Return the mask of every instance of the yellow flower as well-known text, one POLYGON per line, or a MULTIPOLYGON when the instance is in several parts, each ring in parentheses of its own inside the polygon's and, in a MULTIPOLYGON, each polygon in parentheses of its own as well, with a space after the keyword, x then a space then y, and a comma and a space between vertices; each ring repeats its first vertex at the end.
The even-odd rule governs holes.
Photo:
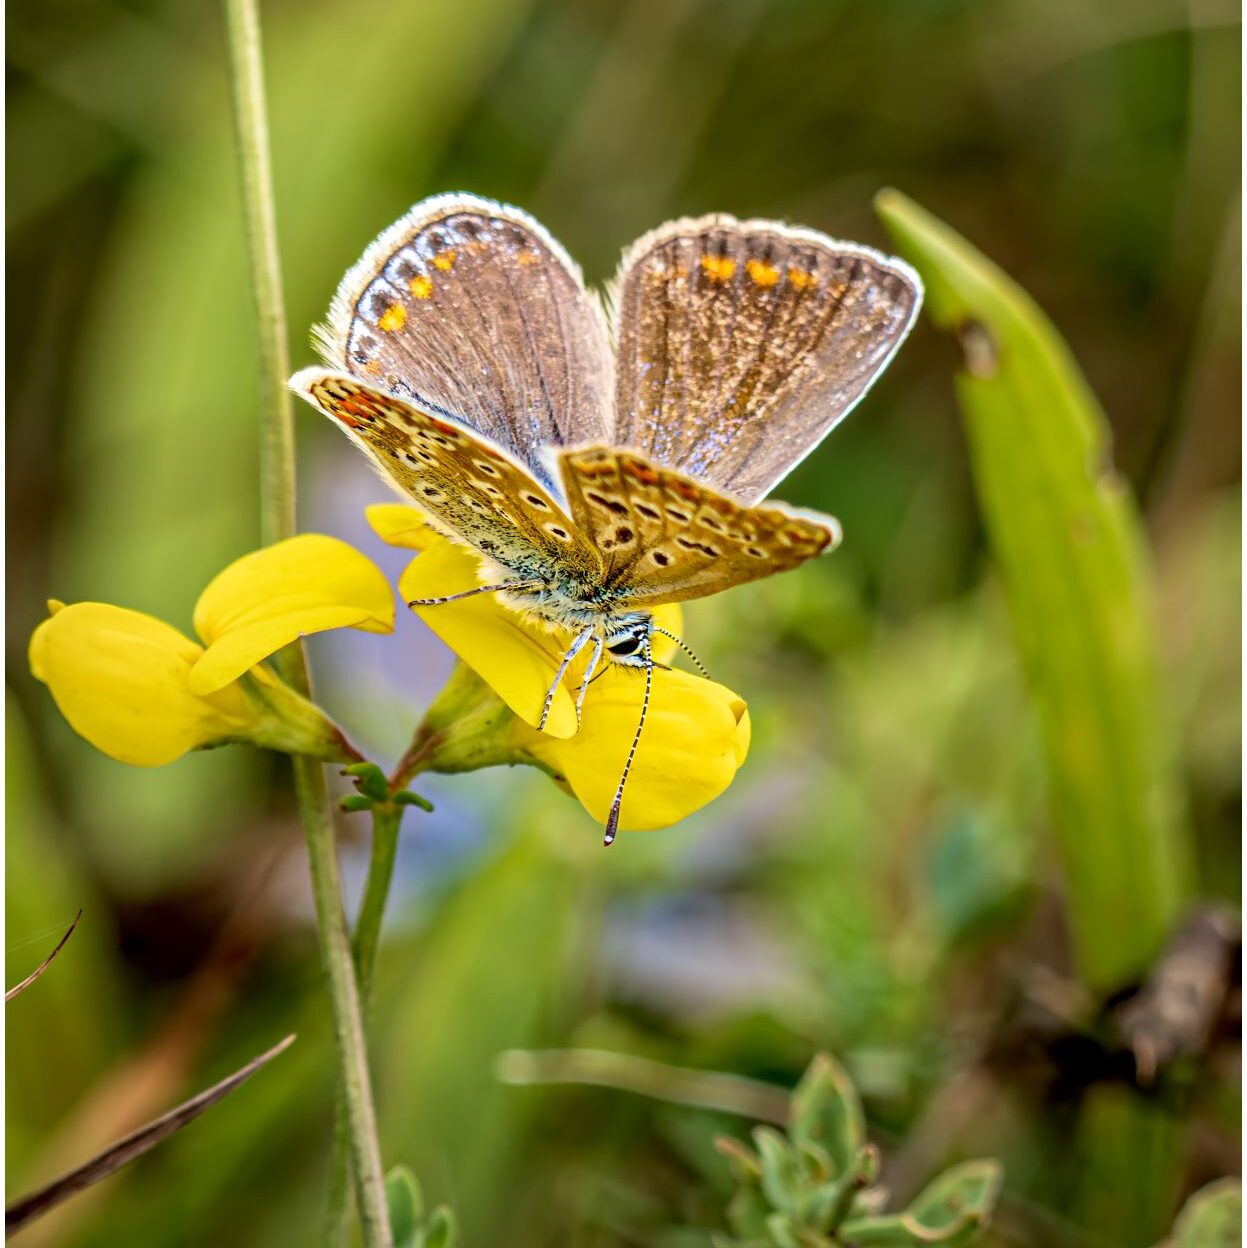
POLYGON ((32 634, 29 657, 33 674, 48 686, 61 712, 77 732, 114 759, 140 766, 160 766, 195 748, 242 740, 288 752, 340 759, 357 757, 324 713, 257 665, 298 636, 344 626, 392 632, 395 603, 383 575, 367 558, 343 542, 319 535, 302 535, 238 559, 214 579, 201 595, 193 616, 205 649, 171 626, 149 615, 104 603, 50 604, 52 614, 32 634))
MULTIPOLYGON (((544 731, 536 731, 548 690, 570 641, 485 594, 415 611, 444 642, 489 685, 519 719, 491 761, 532 761, 561 778, 592 815, 605 823, 639 719, 645 684, 643 672, 607 663, 587 691, 580 730, 576 726, 575 693, 589 658, 588 647, 569 668, 558 688, 544 731)), ((661 667, 655 671, 649 711, 625 791, 620 825, 625 831, 669 827, 725 791, 748 752, 750 725, 745 702, 721 684, 661 667)), ((388 503, 368 509, 368 519, 382 540, 424 552, 408 566, 398 583, 401 599, 443 597, 481 585, 477 558, 465 548, 435 535, 412 508, 388 503)), ((678 636, 683 618, 679 606, 657 607, 654 622, 678 636)), ((667 664, 677 647, 660 634, 654 638, 654 659, 667 664)), ((454 749, 434 756, 434 766, 455 769, 458 736, 454 749)))

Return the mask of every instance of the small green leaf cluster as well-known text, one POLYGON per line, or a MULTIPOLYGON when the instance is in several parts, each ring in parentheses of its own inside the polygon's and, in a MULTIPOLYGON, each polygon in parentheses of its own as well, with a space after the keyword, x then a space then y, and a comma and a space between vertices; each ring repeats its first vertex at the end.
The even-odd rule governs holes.
POLYGON ((453 1248, 458 1240, 458 1229, 455 1216, 448 1206, 440 1205, 425 1218, 423 1193, 415 1176, 408 1167, 399 1165, 391 1169, 384 1180, 389 1219, 394 1248, 453 1248))
POLYGON ((357 792, 342 799, 339 804, 345 812, 356 812, 388 807, 418 806, 428 812, 433 812, 433 805, 425 798, 407 789, 392 793, 384 772, 375 763, 363 762, 344 768, 342 774, 352 777, 357 792))
POLYGON ((909 1245, 942 1245, 955 1248, 973 1243, 989 1222, 1001 1182, 1001 1168, 995 1160, 975 1160, 955 1166, 927 1187, 903 1213, 883 1213, 888 1193, 876 1182, 880 1161, 878 1150, 866 1141, 864 1115, 856 1089, 840 1065, 827 1054, 816 1056, 794 1093, 787 1133, 762 1125, 753 1130, 753 1149, 730 1137, 717 1141, 738 1185, 726 1212, 734 1237, 716 1237, 716 1248, 902 1248, 909 1245))

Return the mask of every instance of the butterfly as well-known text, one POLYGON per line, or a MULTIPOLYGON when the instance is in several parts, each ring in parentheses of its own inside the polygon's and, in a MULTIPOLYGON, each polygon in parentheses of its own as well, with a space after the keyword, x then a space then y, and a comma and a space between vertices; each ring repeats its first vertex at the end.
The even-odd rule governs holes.
POLYGON ((390 484, 419 508, 432 528, 480 556, 484 584, 466 593, 495 593, 503 604, 572 637, 543 709, 541 728, 567 667, 586 646, 591 650, 575 701, 578 723, 586 689, 602 659, 646 672, 641 714, 606 827, 606 844, 614 839, 626 779, 643 729, 653 676, 653 606, 698 598, 795 567, 838 544, 841 529, 834 518, 763 499, 859 401, 889 362, 912 326, 922 300, 921 279, 903 261, 805 229, 720 215, 672 221, 629 246, 604 303, 586 289, 579 268, 540 223, 516 208, 468 195, 448 193, 422 201, 376 239, 343 279, 315 339, 326 365, 297 372, 290 386, 340 425, 390 484))

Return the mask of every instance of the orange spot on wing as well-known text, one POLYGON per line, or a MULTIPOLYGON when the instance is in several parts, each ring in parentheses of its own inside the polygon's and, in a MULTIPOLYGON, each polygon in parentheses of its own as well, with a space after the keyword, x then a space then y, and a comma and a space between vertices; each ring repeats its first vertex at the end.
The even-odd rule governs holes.
POLYGON ((756 259, 751 259, 746 264, 747 272, 756 284, 762 287, 772 287, 778 282, 780 275, 779 270, 774 266, 756 259))
POLYGON ((395 332, 402 329, 405 324, 407 315, 405 307, 400 303, 395 302, 388 306, 378 321, 378 327, 385 332, 395 332))
POLYGON ((642 484, 651 485, 659 480, 659 473, 648 465, 640 461, 628 460, 623 463, 624 470, 629 475, 642 484))
POLYGON ((668 482, 668 488, 687 501, 695 501, 700 497, 700 493, 695 487, 688 483, 677 479, 674 479, 668 482))
POLYGON ((706 255, 701 257, 700 263, 710 280, 716 282, 725 282, 732 277, 736 269, 736 262, 725 256, 719 257, 706 255))
POLYGON ((409 288, 413 296, 419 299, 428 299, 431 295, 433 288, 432 280, 426 275, 418 275, 410 280, 409 288))
POLYGON ((458 254, 453 250, 448 250, 432 258, 432 262, 435 268, 443 272, 447 272, 453 269, 458 254))
POLYGON ((818 278, 810 272, 790 267, 787 274, 789 283, 800 291, 818 285, 818 278))

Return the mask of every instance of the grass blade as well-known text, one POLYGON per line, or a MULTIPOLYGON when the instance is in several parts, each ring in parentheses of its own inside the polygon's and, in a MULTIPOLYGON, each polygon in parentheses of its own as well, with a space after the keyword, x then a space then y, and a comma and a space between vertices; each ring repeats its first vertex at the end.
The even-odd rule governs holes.
POLYGON ((37 981, 45 972, 59 953, 75 930, 78 923, 82 916, 82 910, 79 909, 73 921, 51 952, 37 968, 12 988, 5 991, 4 1000, 6 1004, 18 996, 37 981))
POLYGON ((295 1036, 290 1035, 231 1075, 165 1114, 126 1136, 93 1158, 39 1190, 8 1204, 5 1212, 6 1238, 72 1196, 105 1178, 127 1163, 146 1152, 189 1123, 244 1082, 293 1043, 295 1036))

